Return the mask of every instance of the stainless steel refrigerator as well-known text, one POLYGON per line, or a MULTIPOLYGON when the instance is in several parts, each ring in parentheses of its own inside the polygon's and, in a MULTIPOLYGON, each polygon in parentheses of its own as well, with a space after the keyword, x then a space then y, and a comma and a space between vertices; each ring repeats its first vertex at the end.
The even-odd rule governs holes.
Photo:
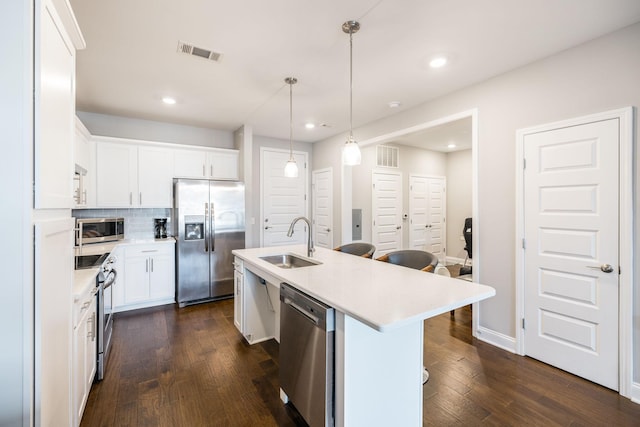
POLYGON ((177 241, 176 260, 176 298, 180 307, 191 304, 232 297, 234 292, 233 263, 232 250, 244 248, 245 240, 244 184, 240 182, 185 179, 174 179, 174 200, 173 219, 174 235, 177 241))

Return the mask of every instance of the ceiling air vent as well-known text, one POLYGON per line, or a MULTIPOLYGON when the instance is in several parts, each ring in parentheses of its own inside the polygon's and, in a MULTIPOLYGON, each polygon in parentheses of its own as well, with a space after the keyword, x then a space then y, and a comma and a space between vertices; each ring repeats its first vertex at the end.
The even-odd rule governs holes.
POLYGON ((380 167, 387 167, 398 168, 399 166, 398 162, 399 154, 399 148, 395 147, 382 145, 377 145, 377 158, 376 165, 380 167))
POLYGON ((177 52, 183 53, 218 62, 223 54, 216 52, 206 49, 194 46, 190 44, 179 41, 177 52))

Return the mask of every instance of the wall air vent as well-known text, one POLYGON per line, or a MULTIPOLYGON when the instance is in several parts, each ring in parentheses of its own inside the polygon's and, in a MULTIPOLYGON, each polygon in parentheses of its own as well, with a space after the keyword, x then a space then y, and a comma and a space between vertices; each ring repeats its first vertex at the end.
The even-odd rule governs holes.
POLYGON ((378 145, 376 155, 377 153, 376 159, 377 157, 376 165, 380 167, 386 167, 399 168, 399 148, 395 147, 382 145, 378 145))
POLYGON ((194 45, 179 41, 177 50, 179 53, 183 53, 191 55, 218 62, 221 58, 223 54, 216 52, 206 49, 194 46, 194 45))

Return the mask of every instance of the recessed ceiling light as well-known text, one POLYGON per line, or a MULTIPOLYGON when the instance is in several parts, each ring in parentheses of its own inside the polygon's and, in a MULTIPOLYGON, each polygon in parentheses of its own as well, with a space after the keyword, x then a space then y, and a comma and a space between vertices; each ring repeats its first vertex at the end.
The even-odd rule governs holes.
POLYGON ((305 124, 305 128, 307 129, 311 129, 315 128, 315 124, 310 122, 309 122, 305 124))
POLYGON ((452 143, 449 143, 447 146, 447 148, 451 149, 456 148, 456 144, 452 143))
POLYGON ((447 63, 447 58, 443 56, 439 56, 434 58, 429 62, 430 67, 433 68, 440 68, 446 65, 447 63))
POLYGON ((388 103, 389 108, 397 108, 402 105, 401 102, 397 101, 392 101, 388 103))
POLYGON ((170 97, 163 97, 162 100, 163 103, 168 105, 172 105, 176 104, 176 100, 174 98, 170 97))

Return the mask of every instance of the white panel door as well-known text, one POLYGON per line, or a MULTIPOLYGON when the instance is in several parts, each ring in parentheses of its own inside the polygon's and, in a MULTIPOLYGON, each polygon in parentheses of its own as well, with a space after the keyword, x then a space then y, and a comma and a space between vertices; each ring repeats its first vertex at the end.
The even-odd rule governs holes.
POLYGON ((325 169, 312 172, 312 211, 314 228, 313 231, 315 245, 326 248, 333 249, 333 185, 332 168, 325 169))
POLYGON ((610 388, 618 390, 618 205, 618 167, 619 128, 618 119, 614 119, 526 135, 524 141, 526 166, 524 174, 525 272, 525 354, 610 388))
POLYGON ((372 207, 372 242, 376 248, 375 256, 378 257, 389 252, 402 249, 402 187, 401 174, 392 172, 373 172, 372 207))
POLYGON ((409 195, 410 227, 409 233, 410 243, 409 248, 428 251, 438 256, 439 260, 443 262, 446 254, 445 244, 445 209, 446 205, 445 178, 411 175, 409 179, 410 187, 409 195))
POLYGON ((295 178, 284 177, 284 167, 289 158, 289 152, 284 150, 262 149, 261 170, 262 205, 261 232, 262 246, 274 246, 307 243, 307 226, 302 220, 298 222, 292 237, 287 237, 287 232, 293 219, 300 216, 307 216, 307 190, 306 153, 293 153, 299 168, 299 176, 295 178))

